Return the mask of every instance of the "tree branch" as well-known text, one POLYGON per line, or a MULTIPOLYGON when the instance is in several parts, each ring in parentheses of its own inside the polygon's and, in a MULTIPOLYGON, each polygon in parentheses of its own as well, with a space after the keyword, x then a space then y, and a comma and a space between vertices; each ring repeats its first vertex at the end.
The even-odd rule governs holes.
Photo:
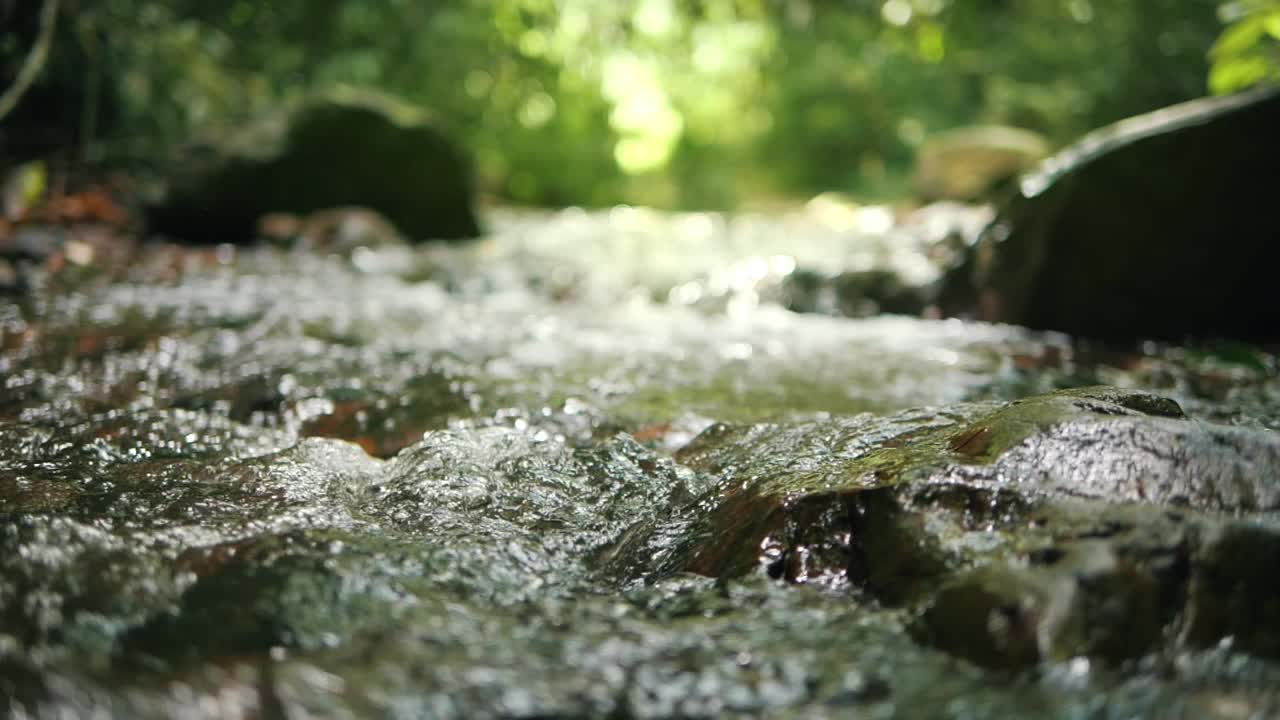
POLYGON ((56 22, 59 0, 44 0, 40 18, 39 34, 13 82, 0 97, 0 121, 13 109, 41 72, 45 64, 51 44, 56 22))

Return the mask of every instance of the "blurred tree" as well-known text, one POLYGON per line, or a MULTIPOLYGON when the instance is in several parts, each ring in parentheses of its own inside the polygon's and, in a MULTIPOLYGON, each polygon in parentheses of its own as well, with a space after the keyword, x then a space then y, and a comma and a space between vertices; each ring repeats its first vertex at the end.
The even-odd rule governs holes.
POLYGON ((40 10, 37 34, 26 57, 17 71, 10 86, 0 94, 0 121, 12 111, 21 97, 31 85, 44 67, 57 23, 58 0, 45 0, 40 10))
MULTIPOLYGON (((1219 32, 1216 0, 799 0, 637 0, 620 4, 595 0, 227 0, 65 0, 48 65, 12 116, 28 130, 59 128, 53 139, 82 143, 89 158, 153 161, 190 138, 219 131, 285 102, 340 82, 380 87, 433 109, 442 125, 471 148, 486 191, 510 201, 538 204, 644 202, 687 207, 726 207, 753 197, 837 189, 872 194, 900 194, 915 148, 928 133, 964 124, 994 122, 1028 126, 1062 143, 1099 124, 1202 94, 1208 73, 1207 54, 1219 32)), ((1252 54, 1273 52, 1273 16, 1254 9, 1280 0, 1241 0, 1226 7, 1249 7, 1214 49, 1215 91, 1241 81, 1258 62, 1252 54)), ((33 42, 40 4, 31 0, 0 0, 0 16, 21 30, 0 40, 0 69, 14 73, 33 42)))
POLYGON ((116 102, 113 93, 102 81, 107 69, 97 54, 99 39, 90 28, 74 21, 81 4, 75 0, 0 0, 0 78, 0 166, 19 164, 34 158, 83 159, 88 147, 88 139, 102 126, 110 125, 115 119, 116 102))
POLYGON ((764 160, 784 173, 788 185, 813 191, 835 187, 895 193, 902 191, 901 174, 918 144, 928 133, 970 123, 1010 124, 1040 131, 1061 144, 1098 125, 1203 94, 1207 52, 1217 32, 1216 0, 1047 0, 1030 4, 1000 0, 849 0, 839 3, 793 0, 778 18, 786 69, 772 78, 774 129, 762 147, 764 160))

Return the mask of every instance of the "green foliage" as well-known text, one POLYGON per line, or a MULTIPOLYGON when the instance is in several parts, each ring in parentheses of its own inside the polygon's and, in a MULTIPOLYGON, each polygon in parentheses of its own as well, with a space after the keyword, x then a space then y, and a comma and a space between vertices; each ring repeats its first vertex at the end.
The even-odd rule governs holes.
MULTIPOLYGON (((930 133, 961 125, 994 122, 1028 127, 1063 143, 1100 124, 1203 94, 1209 48, 1220 31, 1216 0, 786 0, 435 0, 227 0, 66 0, 75 36, 59 40, 64 51, 73 44, 111 91, 113 123, 91 131, 101 155, 158 158, 164 149, 243 121, 286 101, 342 83, 376 87, 431 108, 446 130, 470 147, 485 192, 513 202, 554 205, 636 202, 689 207, 727 207, 746 201, 832 189, 875 195, 901 191, 917 145, 930 133)), ((1248 31, 1232 26, 1215 51, 1215 89, 1247 76, 1232 57, 1257 66, 1253 55, 1225 51, 1269 32, 1270 21, 1251 19, 1248 31)), ((18 53, 0 44, 0 65, 18 53)))
POLYGON ((1257 84, 1280 82, 1280 0, 1242 0, 1222 6, 1222 15, 1230 23, 1209 52, 1212 63, 1209 79, 1210 90, 1218 94, 1234 92, 1257 84))
POLYGON ((921 140, 931 133, 965 124, 1008 124, 1040 131, 1060 145, 1099 125, 1203 94, 1206 53, 1217 31, 1216 0, 1049 0, 1023 3, 1004 0, 894 0, 869 2, 817 3, 788 23, 781 24, 782 44, 793 72, 775 77, 774 130, 765 147, 770 164, 787 174, 789 185, 812 191, 835 187, 892 195, 921 140))

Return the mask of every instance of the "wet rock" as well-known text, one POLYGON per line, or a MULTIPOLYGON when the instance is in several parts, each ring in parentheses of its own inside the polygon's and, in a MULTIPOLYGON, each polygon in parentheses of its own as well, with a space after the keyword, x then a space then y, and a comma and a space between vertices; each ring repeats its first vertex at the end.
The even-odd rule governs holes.
POLYGON ((260 238, 301 251, 312 251, 350 255, 357 247, 369 248, 400 245, 406 241, 390 222, 380 214, 367 208, 345 207, 318 211, 302 216, 285 213, 270 213, 259 218, 256 231, 260 238))
POLYGON ((948 439, 948 449, 955 455, 991 465, 957 469, 958 474, 972 478, 1000 478, 1000 482, 1021 484, 1037 491, 1118 501, 1147 501, 1213 510, 1240 511, 1268 511, 1280 508, 1280 485, 1269 481, 1273 468, 1280 464, 1280 438, 1273 433, 1186 422, 1177 403, 1145 393, 1129 393, 1108 388, 1083 388, 1015 402, 962 428, 948 439))
POLYGON ((1053 605, 1061 596, 1070 592, 1071 588, 1058 588, 1026 582, 1023 577, 985 567, 939 590, 923 619, 925 640, 981 665, 998 668, 1013 669, 1036 664, 1042 660, 1041 632, 1052 635, 1058 623, 1061 610, 1053 605))
POLYGON ((953 129, 927 138, 917 153, 914 180, 917 193, 929 200, 950 200, 971 201, 982 199, 997 186, 1032 168, 1050 152, 1050 145, 1045 138, 1029 130, 1002 126, 976 126, 953 129))
POLYGON ((148 211, 150 231, 195 242, 247 242, 253 239, 257 221, 265 214, 278 212, 300 214, 342 206, 362 205, 385 216, 399 231, 414 240, 478 236, 469 168, 463 154, 421 110, 385 96, 343 89, 309 101, 243 130, 205 151, 210 157, 189 160, 172 178, 165 197, 148 211))
MULTIPOLYGON (((1116 662, 1141 656, 1156 649, 1166 629, 1176 627, 1185 594, 1187 526, 1173 519, 1131 513, 1099 505, 1066 506, 1049 503, 1034 508, 1046 519, 1041 528, 1046 534, 1022 546, 1035 548, 958 572, 944 580, 922 606, 916 631, 923 640, 986 667, 1012 668, 1085 656, 1116 662)), ((1013 547, 1040 534, 1031 531, 1028 538, 1013 538, 1013 547)), ((1017 534, 1016 528, 1006 525, 1006 532, 1017 534)))
POLYGON ((918 286, 907 284, 900 275, 890 270, 846 271, 832 277, 809 271, 795 271, 788 276, 781 289, 784 307, 797 312, 811 312, 848 317, 867 317, 885 313, 919 316, 933 300, 934 290, 933 286, 918 286))
POLYGON ((1021 181, 1021 190, 986 231, 970 270, 953 278, 952 285, 974 282, 980 317, 1107 339, 1211 337, 1270 340, 1280 336, 1273 314, 1260 311, 1272 304, 1271 250, 1280 237, 1274 218, 1273 175, 1280 158, 1280 144, 1273 130, 1280 122, 1280 90, 1263 89, 1232 96, 1198 100, 1122 121, 1082 138, 1021 181))
MULTIPOLYGON (((1270 511, 1280 508, 1280 487, 1271 481, 1280 458, 1280 440, 1273 433, 1239 428, 1207 427, 1163 419, 1126 418, 1087 420, 1050 429, 1010 449, 993 464, 993 472, 1042 491, 1119 501, 1139 501, 1235 512, 1270 511)), ((980 433, 988 428, 984 424, 975 429, 980 433)))
MULTIPOLYGON (((684 534, 682 569, 723 578, 759 573, 793 583, 859 590, 885 604, 917 609, 921 638, 979 663, 995 667, 1017 667, 1081 655, 1116 661, 1150 652, 1177 630, 1184 612, 1193 617, 1188 636, 1208 645, 1245 627, 1271 628, 1270 580, 1251 580, 1270 556, 1273 531, 1228 535, 1232 540, 1212 540, 1218 512, 1255 513, 1280 510, 1280 487, 1273 479, 1280 464, 1280 437, 1272 432, 1188 422, 1175 402, 1145 393, 1095 387, 1037 396, 1003 406, 958 406, 941 411, 778 425, 711 428, 678 455, 683 463, 721 479, 688 515, 668 521, 684 534), (1256 603, 1247 617, 1228 609, 1237 603, 1256 603), (1198 598, 1214 610, 1192 612, 1198 598)), ((1269 638, 1248 645, 1265 656, 1275 654, 1269 638)))
POLYGON ((1213 529, 1200 546, 1191 585, 1185 630, 1186 640, 1194 645, 1210 646, 1223 638, 1231 638, 1235 645, 1247 651, 1270 657, 1280 657, 1280 582, 1275 569, 1280 566, 1280 529, 1273 523, 1232 522, 1213 529))

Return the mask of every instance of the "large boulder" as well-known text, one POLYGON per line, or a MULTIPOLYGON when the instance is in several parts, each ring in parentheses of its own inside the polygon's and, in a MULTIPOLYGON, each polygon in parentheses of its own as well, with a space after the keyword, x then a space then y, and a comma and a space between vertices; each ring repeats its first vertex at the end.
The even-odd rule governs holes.
POLYGON ((1037 173, 1022 178, 1020 191, 982 236, 970 267, 954 276, 952 285, 971 283, 980 317, 1107 339, 1210 337, 1273 339, 1280 337, 1280 317, 1274 313, 1274 250, 1280 239, 1280 223, 1276 219, 1276 174, 1280 161, 1280 89, 1271 88, 1230 96, 1197 100, 1119 122, 1089 135, 1044 163, 1037 173))
POLYGON ((361 206, 378 212, 413 240, 473 237, 480 233, 474 209, 471 172, 461 151, 439 130, 424 111, 394 99, 366 91, 338 89, 235 131, 195 153, 175 172, 164 195, 148 212, 149 228, 153 232, 193 242, 246 242, 253 239, 257 221, 266 213, 301 213, 342 206, 361 206))

